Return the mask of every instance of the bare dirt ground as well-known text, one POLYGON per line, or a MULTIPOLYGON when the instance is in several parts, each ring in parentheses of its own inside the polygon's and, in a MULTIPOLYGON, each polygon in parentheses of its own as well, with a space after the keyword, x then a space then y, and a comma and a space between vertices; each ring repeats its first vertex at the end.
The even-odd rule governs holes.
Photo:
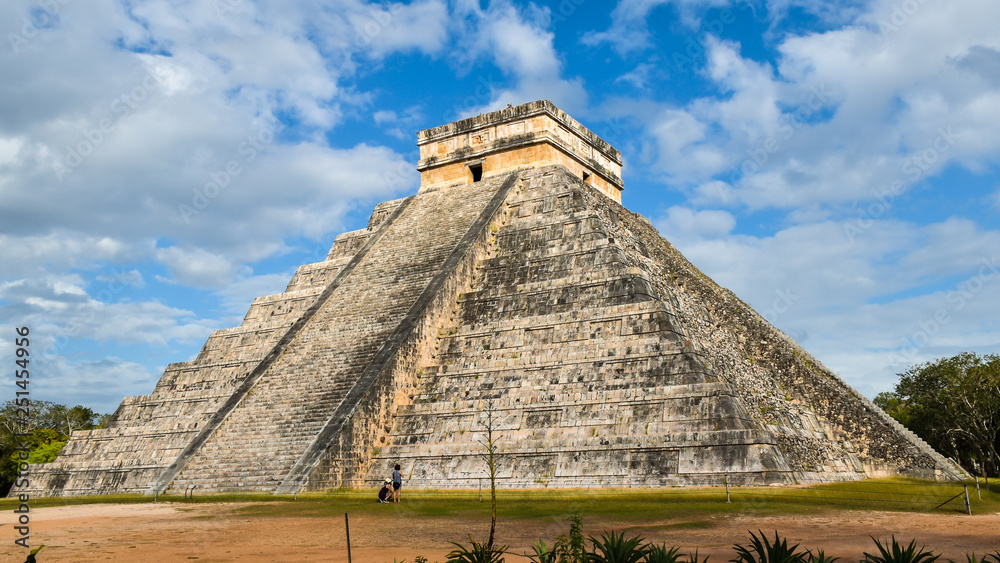
MULTIPOLYGON (((238 512, 246 504, 160 504, 112 505, 101 504, 31 509, 31 545, 47 544, 38 555, 38 563, 115 561, 167 563, 177 561, 227 562, 232 561, 302 561, 347 562, 344 518, 256 516, 238 512)), ((965 562, 965 553, 986 554, 1000 549, 1000 515, 925 514, 839 510, 810 515, 774 516, 733 515, 688 519, 675 515, 638 524, 585 517, 585 532, 596 535, 604 529, 623 530, 688 550, 697 548, 713 562, 729 561, 733 555, 732 544, 747 542, 748 530, 779 531, 782 536, 807 548, 821 548, 845 562, 860 560, 863 552, 875 550, 870 535, 880 538, 914 539, 948 559, 965 562)), ((384 513, 355 514, 350 517, 352 556, 353 563, 411 561, 417 554, 442 563, 452 546, 447 542, 472 537, 485 540, 490 518, 417 517, 388 504, 384 513)), ((514 554, 525 553, 539 536, 550 540, 568 530, 565 520, 498 521, 497 538, 511 546, 508 562, 528 561, 514 554)), ((23 562, 27 551, 14 545, 13 514, 5 510, 0 520, 1 560, 23 562)))

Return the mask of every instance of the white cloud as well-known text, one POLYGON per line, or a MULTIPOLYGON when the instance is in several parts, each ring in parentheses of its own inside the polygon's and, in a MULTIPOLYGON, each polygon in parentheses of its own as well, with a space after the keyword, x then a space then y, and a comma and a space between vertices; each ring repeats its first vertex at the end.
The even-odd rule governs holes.
POLYGON ((162 373, 151 373, 144 365, 112 356, 93 360, 71 361, 57 355, 38 358, 38 370, 45 373, 45 378, 33 379, 33 397, 72 406, 82 404, 102 413, 114 413, 123 397, 148 394, 162 373))
POLYGON ((382 125, 385 123, 395 123, 398 119, 396 112, 387 110, 380 110, 373 113, 373 119, 377 125, 382 125))
POLYGON ((725 236, 731 232, 736 225, 736 220, 730 213, 720 210, 713 210, 695 211, 686 207, 675 206, 668 209, 665 215, 655 220, 654 224, 664 237, 671 241, 688 240, 692 238, 725 236))
MULTIPOLYGON (((104 236, 82 236, 54 228, 50 233, 44 235, 22 234, 8 235, 0 234, 0 278, 13 279, 38 274, 45 271, 56 272, 65 272, 78 268, 86 268, 96 261, 107 261, 117 263, 141 259, 153 250, 153 241, 139 241, 129 242, 104 236)), ((29 222, 20 220, 17 215, 12 214, 7 224, 9 229, 31 233, 29 222)))
POLYGON ((731 184, 721 181, 710 180, 695 187, 691 194, 690 201, 695 204, 702 205, 730 205, 736 202, 735 192, 731 184))
MULTIPOLYGON (((417 186, 417 174, 403 156, 382 146, 329 146, 346 114, 369 103, 368 94, 356 92, 352 82, 360 61, 370 65, 396 52, 440 53, 448 37, 446 4, 438 0, 391 4, 355 0, 235 3, 95 0, 87 3, 60 3, 54 24, 33 32, 0 50, 0 224, 0 281, 0 304, 4 319, 16 319, 47 335, 58 356, 85 341, 104 346, 181 347, 198 344, 222 322, 238 321, 249 302, 247 293, 285 286, 272 275, 254 276, 247 265, 288 252, 285 240, 320 237, 343 230, 345 215, 357 205, 394 197, 417 186), (194 312, 145 297, 146 279, 177 284, 171 295, 182 302, 192 288, 214 288, 227 319, 197 318, 194 312), (367 17, 380 25, 377 35, 359 41, 367 17)), ((76 368, 97 377, 100 370, 149 376, 132 362, 109 357, 103 360, 66 358, 58 377, 72 377, 76 368)), ((36 1, 14 0, 0 5, 0 22, 20 22, 39 6, 36 1)), ((396 127, 403 130, 419 119, 419 108, 398 115, 396 127)))
POLYGON ((612 25, 605 31, 590 31, 583 36, 582 43, 593 46, 608 42, 621 57, 653 48, 654 44, 649 22, 652 12, 657 9, 665 10, 668 6, 677 12, 681 29, 670 31, 684 33, 700 28, 702 32, 716 34, 737 19, 760 19, 767 17, 773 29, 781 22, 787 19, 792 10, 815 16, 827 26, 839 26, 849 23, 864 12, 866 0, 845 0, 838 2, 821 0, 619 0, 611 14, 612 25), (708 21, 704 17, 707 11, 716 8, 724 10, 716 18, 708 21))
POLYGON ((1 167, 8 163, 13 163, 17 157, 23 144, 23 140, 16 138, 0 138, 0 167, 1 167))
POLYGON ((412 140, 415 132, 418 128, 418 124, 424 120, 424 114, 423 109, 419 106, 411 106, 399 113, 389 110, 378 110, 373 113, 373 118, 376 124, 386 130, 386 132, 402 140, 412 140))
POLYGON ((448 37, 448 9, 444 2, 437 0, 425 0, 408 4, 398 3, 391 3, 386 6, 369 6, 364 9, 349 13, 347 17, 356 31, 356 43, 361 46, 368 47, 372 56, 381 58, 395 52, 406 52, 414 50, 427 54, 435 54, 442 51, 448 37))
POLYGON ((50 275, 0 284, 0 300, 5 302, 5 317, 32 328, 36 333, 47 336, 35 344, 42 351, 62 347, 70 340, 85 338, 101 342, 140 343, 155 346, 165 346, 172 341, 190 343, 204 339, 210 331, 208 327, 213 321, 196 321, 192 312, 167 306, 155 301, 132 301, 125 299, 126 286, 113 280, 87 288, 79 275, 50 275))
POLYGON ((168 266, 173 275, 175 281, 184 285, 203 287, 219 287, 230 284, 239 266, 231 260, 222 255, 211 253, 199 248, 182 248, 173 246, 168 248, 158 249, 156 253, 156 260, 168 266))
POLYGON ((137 288, 141 288, 145 286, 145 281, 141 273, 137 269, 126 270, 122 269, 113 271, 110 275, 104 274, 95 276, 96 281, 112 284, 119 284, 123 286, 129 286, 137 288))
POLYGON ((498 0, 490 3, 487 11, 472 5, 459 6, 456 11, 465 27, 459 35, 458 58, 468 63, 482 56, 489 56, 503 72, 516 82, 513 88, 499 88, 490 83, 485 91, 477 92, 477 99, 467 100, 468 107, 455 108, 459 118, 501 108, 509 104, 517 105, 540 99, 549 99, 565 111, 580 114, 586 109, 588 97, 582 78, 565 78, 561 77, 563 65, 553 43, 554 34, 546 29, 549 22, 549 11, 536 8, 523 11, 507 0, 498 0))
MULTIPOLYGON (((210 329, 237 323, 253 296, 282 290, 290 273, 256 275, 249 265, 297 251, 300 237, 317 240, 344 229, 344 217, 356 207, 414 190, 418 175, 400 153, 358 141, 336 145, 342 128, 361 123, 380 91, 360 91, 356 77, 428 57, 452 66, 473 91, 445 119, 547 97, 579 118, 590 112, 588 91, 557 46, 571 23, 554 25, 554 11, 532 3, 423 0, 407 3, 330 0, 237 2, 234 11, 217 11, 218 2, 61 3, 58 21, 15 48, 0 49, 0 280, 3 318, 24 319, 72 349, 79 339, 153 347, 200 344, 210 329), (215 299, 221 319, 200 319, 186 307, 145 298, 166 278, 174 293, 189 291, 215 299)), ((650 47, 661 32, 695 34, 706 48, 697 79, 710 85, 700 100, 679 92, 657 93, 666 65, 647 55, 645 63, 618 64, 609 80, 643 89, 641 101, 593 93, 607 114, 641 125, 623 132, 629 175, 649 172, 684 191, 690 199, 666 210, 656 223, 701 267, 775 317, 777 322, 845 375, 883 385, 892 369, 884 359, 944 306, 952 320, 916 351, 918 358, 996 341, 995 282, 988 280, 961 311, 947 300, 960 282, 975 279, 978 260, 1000 245, 996 232, 941 210, 926 228, 879 216, 850 242, 844 228, 897 181, 902 205, 956 164, 974 171, 992 170, 1000 153, 999 37, 1000 5, 984 0, 921 3, 919 11, 894 23, 896 0, 826 3, 816 0, 770 0, 765 6, 774 30, 790 10, 816 14, 820 32, 765 36, 765 50, 779 54, 762 63, 758 49, 714 38, 702 17, 708 8, 727 6, 741 17, 765 13, 764 4, 713 0, 621 0, 608 29, 584 37, 632 56, 650 47), (647 19, 676 13, 666 27, 651 27, 647 19)), ((59 377, 69 379, 76 370, 97 382, 101 371, 134 383, 152 376, 124 354, 96 353, 85 358, 61 358, 59 377)), ((385 133, 410 141, 432 105, 417 95, 370 117, 385 133)), ((0 5, 0 21, 19 22, 37 3, 15 0, 0 5)), ((327 241, 317 244, 316 260, 325 255, 327 241)))
MULTIPOLYGON (((582 40, 586 45, 596 45, 609 42, 621 56, 650 48, 653 44, 647 20, 655 8, 672 4, 678 9, 682 20, 688 28, 696 27, 699 23, 699 14, 708 8, 730 6, 730 0, 620 0, 611 14, 612 24, 608 30, 600 32, 592 31, 585 34, 582 40)), ((738 4, 743 4, 746 9, 752 9, 752 5, 746 0, 739 0, 738 4)))
POLYGON ((235 326, 242 324, 242 320, 254 299, 258 297, 282 293, 293 276, 294 272, 281 273, 242 277, 236 281, 217 290, 224 309, 231 315, 229 324, 235 326))
POLYGON ((649 76, 657 70, 653 64, 649 63, 639 63, 633 70, 621 75, 615 79, 615 83, 624 83, 629 84, 638 89, 646 89, 648 86, 649 76))
MULTIPOLYGON (((330 46, 311 41, 306 31, 313 23, 350 26, 349 16, 384 9, 396 10, 386 36, 405 35, 409 25, 430 36, 430 19, 442 9, 438 1, 396 6, 345 0, 325 7, 242 2, 235 13, 217 13, 210 3, 141 2, 122 9, 113 2, 61 5, 58 26, 38 32, 20 51, 0 50, 0 163, 1 273, 16 278, 41 268, 64 271, 102 260, 161 260, 175 268, 175 280, 203 285, 211 278, 223 284, 240 264, 283 251, 282 237, 317 236, 338 228, 356 198, 391 197, 414 186, 416 175, 401 156, 385 148, 360 145, 348 148, 328 147, 326 133, 340 122, 341 104, 355 104, 357 96, 338 85, 342 77, 353 72, 357 46, 341 45, 338 57, 330 46), (163 248, 174 245, 191 256, 226 256, 229 263, 204 264, 198 259, 184 265, 163 248), (293 145, 282 138, 277 115, 291 116, 303 138, 293 145), (238 175, 225 172, 231 162, 239 169, 238 175), (197 212, 184 214, 181 205, 197 212)), ((35 4, 19 0, 0 7, 3 21, 19 21, 35 4)), ((393 39, 395 46, 382 46, 382 55, 404 47, 405 39, 393 39)))
MULTIPOLYGON (((1000 5, 993 3, 950 4, 927 3, 903 25, 883 36, 877 22, 892 15, 891 2, 878 2, 852 25, 827 31, 783 38, 777 46, 780 55, 776 68, 742 57, 738 45, 708 37, 705 75, 723 94, 699 98, 680 107, 663 103, 647 122, 646 139, 656 153, 655 169, 666 174, 669 182, 695 195, 697 203, 711 201, 705 187, 718 196, 734 197, 749 208, 799 209, 811 206, 870 201, 898 182, 901 191, 938 175, 953 163, 981 172, 1000 160, 1000 139, 994 133, 1000 126, 1000 94, 990 81, 993 67, 1000 65, 1000 39, 981 21, 992 16, 1000 18, 1000 5), (719 182, 730 186, 720 192, 719 182)), ((649 115, 648 109, 638 104, 635 116, 649 115)))
POLYGON ((887 220, 877 221, 852 245, 844 235, 844 223, 833 221, 791 226, 766 236, 733 235, 717 238, 684 232, 684 218, 697 225, 701 214, 671 210, 670 216, 681 217, 681 221, 660 220, 666 236, 673 223, 680 223, 679 238, 671 239, 690 260, 720 284, 729 288, 853 385, 870 396, 891 388, 896 375, 911 364, 974 349, 995 349, 1000 343, 1000 327, 995 320, 1000 311, 1000 231, 979 229, 966 220, 952 219, 924 226, 887 220))

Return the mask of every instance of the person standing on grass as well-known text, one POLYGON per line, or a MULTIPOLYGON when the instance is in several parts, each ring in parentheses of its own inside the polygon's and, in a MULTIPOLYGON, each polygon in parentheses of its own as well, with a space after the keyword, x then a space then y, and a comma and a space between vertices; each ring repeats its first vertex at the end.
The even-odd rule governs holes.
POLYGON ((393 498, 396 503, 401 502, 401 497, 402 475, 400 471, 400 465, 395 463, 394 470, 392 476, 393 498))

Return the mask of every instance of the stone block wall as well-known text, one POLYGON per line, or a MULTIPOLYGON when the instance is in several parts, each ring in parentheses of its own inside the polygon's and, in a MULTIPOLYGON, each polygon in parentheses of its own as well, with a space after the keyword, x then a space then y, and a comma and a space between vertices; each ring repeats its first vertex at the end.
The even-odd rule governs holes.
POLYGON ((654 229, 649 221, 586 191, 587 204, 597 212, 611 235, 625 248, 628 262, 646 273, 658 295, 672 295, 679 322, 687 329, 692 343, 707 365, 725 381, 730 383, 746 410, 758 426, 771 433, 799 482, 828 481, 835 477, 905 475, 930 478, 953 479, 966 475, 964 471, 896 422, 728 290, 722 288, 696 268, 654 229))
POLYGON ((469 289, 458 296, 456 321, 439 329, 436 357, 420 367, 420 386, 412 405, 400 404, 387 445, 380 449, 366 481, 374 485, 398 461, 414 487, 467 487, 484 476, 481 448, 484 410, 491 401, 499 421, 497 430, 505 460, 501 467, 501 486, 645 486, 717 482, 728 472, 732 482, 787 482, 795 478, 772 437, 744 411, 733 387, 705 368, 670 304, 655 292, 646 273, 632 265, 584 196, 593 190, 562 167, 554 166, 522 172, 523 190, 511 196, 509 219, 498 228, 490 257, 481 263, 469 289))
POLYGON ((319 490, 344 486, 374 486, 399 462, 410 486, 435 488, 474 487, 486 475, 481 456, 485 410, 493 410, 502 457, 500 487, 643 487, 732 483, 762 484, 841 480, 893 474, 955 479, 964 473, 896 423, 728 291, 697 270, 647 222, 584 182, 576 171, 557 164, 520 170, 476 182, 426 187, 418 195, 377 205, 367 228, 338 235, 325 261, 300 267, 282 294, 255 299, 241 326, 213 332, 195 361, 170 364, 151 395, 125 399, 106 429, 76 433, 56 461, 37 472, 28 489, 36 494, 59 495, 182 490, 193 484, 202 492, 319 490))
MULTIPOLYGON (((323 452, 305 478, 295 483, 288 483, 284 488, 288 493, 303 486, 311 490, 364 486, 368 472, 380 470, 373 467, 378 451, 385 445, 396 411, 412 401, 419 380, 420 366, 426 365, 437 352, 437 341, 442 327, 454 323, 458 309, 455 297, 470 287, 478 264, 486 258, 499 227, 509 216, 507 201, 509 194, 518 192, 523 188, 516 174, 504 178, 491 189, 494 195, 453 251, 433 280, 408 313, 408 317, 389 341, 384 359, 374 362, 368 367, 370 382, 365 386, 359 386, 358 401, 345 401, 345 411, 335 437, 322 445, 323 452)), ((468 197, 458 191, 444 195, 448 197, 468 197)))
POLYGON ((379 363, 379 352, 385 348, 391 357, 398 345, 396 331, 452 252, 502 184, 501 180, 422 194, 415 197, 360 260, 346 281, 340 285, 212 435, 198 450, 172 482, 170 490, 180 490, 191 484, 204 491, 275 490, 288 480, 299 481, 312 471, 313 462, 299 461, 315 453, 311 446, 330 424, 341 424, 341 406, 354 411, 358 404, 380 394, 376 391, 360 393, 354 390, 365 388, 368 367, 379 363))
POLYGON ((421 190, 437 189, 448 184, 473 182, 469 166, 478 165, 486 177, 518 170, 556 164, 561 165, 579 177, 588 176, 588 182, 613 200, 620 202, 623 185, 621 178, 621 153, 545 99, 470 118, 418 132, 420 154, 421 190))
MULTIPOLYGON (((327 261, 300 266, 283 294, 255 298, 241 326, 214 331, 194 361, 170 364, 150 395, 125 398, 105 428, 91 431, 75 431, 55 462, 34 468, 34 475, 26 490, 35 494, 52 496, 132 492, 146 492, 175 461, 273 347, 336 276, 360 246, 378 227, 387 214, 381 213, 371 221, 371 228, 339 236, 327 261)), ((382 204, 382 209, 393 210, 398 201, 382 204)))

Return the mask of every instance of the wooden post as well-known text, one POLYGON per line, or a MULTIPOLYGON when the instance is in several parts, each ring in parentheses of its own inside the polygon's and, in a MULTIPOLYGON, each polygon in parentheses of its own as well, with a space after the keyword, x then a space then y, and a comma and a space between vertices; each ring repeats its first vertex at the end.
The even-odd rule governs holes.
POLYGON ((347 543, 347 547, 348 563, 351 563, 351 547, 350 543, 349 522, 348 513, 345 513, 345 526, 347 543))
POLYGON ((975 477, 976 481, 976 486, 978 499, 981 500, 981 494, 979 480, 978 476, 975 477))
POLYGON ((479 501, 482 502, 482 478, 480 478, 478 479, 479 485, 479 501))
POLYGON ((968 488, 966 485, 964 488, 965 492, 964 499, 967 513, 970 515, 972 514, 971 510, 971 506, 968 493, 968 488))
POLYGON ((724 481, 725 483, 727 503, 731 503, 730 493, 729 488, 728 479, 728 475, 724 477, 724 481))

